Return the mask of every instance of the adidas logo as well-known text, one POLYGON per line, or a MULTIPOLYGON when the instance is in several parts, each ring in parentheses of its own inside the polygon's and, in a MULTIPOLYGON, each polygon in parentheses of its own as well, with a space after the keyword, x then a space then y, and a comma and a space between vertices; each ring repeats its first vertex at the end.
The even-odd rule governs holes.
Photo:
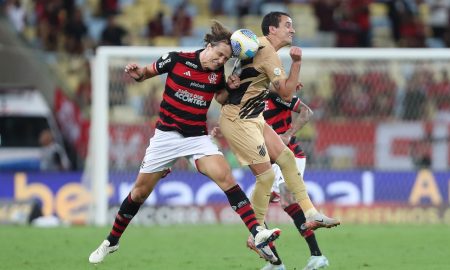
POLYGON ((187 71, 183 73, 185 75, 190 77, 191 75, 190 71, 187 71))

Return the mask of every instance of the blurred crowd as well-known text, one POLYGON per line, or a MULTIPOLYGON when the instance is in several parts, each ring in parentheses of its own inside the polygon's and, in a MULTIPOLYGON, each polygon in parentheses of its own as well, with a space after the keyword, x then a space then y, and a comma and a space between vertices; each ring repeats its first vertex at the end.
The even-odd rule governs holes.
MULTIPOLYGON (((211 19, 219 20, 231 29, 248 28, 259 34, 262 15, 273 10, 285 11, 293 17, 296 30, 294 44, 303 47, 333 47, 450 48, 450 0, 238 0, 29 0, 0 0, 3 13, 10 21, 13 28, 31 46, 45 51, 50 65, 62 80, 62 89, 88 115, 91 101, 91 75, 89 62, 98 46, 102 45, 179 46, 201 47, 203 35, 208 31, 211 19)), ((356 72, 336 71, 330 74, 329 88, 325 94, 320 84, 310 83, 305 86, 304 99, 315 112, 315 120, 344 118, 379 120, 399 119, 410 120, 429 120, 435 117, 450 121, 450 82, 448 69, 434 70, 418 64, 412 71, 403 74, 405 83, 401 85, 388 69, 379 68, 356 72)), ((161 82, 152 83, 144 96, 134 96, 128 93, 135 84, 123 77, 122 69, 116 69, 111 77, 110 105, 119 107, 125 104, 132 104, 143 118, 156 119, 162 88, 161 82)))

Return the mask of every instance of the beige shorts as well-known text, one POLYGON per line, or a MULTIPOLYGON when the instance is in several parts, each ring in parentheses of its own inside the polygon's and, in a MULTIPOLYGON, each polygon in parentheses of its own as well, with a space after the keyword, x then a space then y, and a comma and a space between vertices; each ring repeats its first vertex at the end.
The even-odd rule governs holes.
POLYGON ((221 116, 219 120, 220 129, 227 141, 232 151, 242 166, 261 163, 270 162, 270 160, 264 140, 263 132, 265 123, 265 119, 261 116, 253 119, 239 119, 231 120, 226 117, 221 116))

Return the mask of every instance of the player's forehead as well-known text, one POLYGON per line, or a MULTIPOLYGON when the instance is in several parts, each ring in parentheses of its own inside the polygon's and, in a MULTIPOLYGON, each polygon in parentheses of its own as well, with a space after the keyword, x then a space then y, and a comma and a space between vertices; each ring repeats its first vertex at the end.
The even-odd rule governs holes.
POLYGON ((232 53, 231 46, 228 44, 224 42, 220 42, 216 44, 217 45, 211 48, 216 52, 216 53, 221 54, 227 57, 228 58, 230 58, 232 53))
POLYGON ((279 25, 281 26, 292 25, 293 21, 292 23, 292 18, 288 16, 284 15, 283 14, 280 18, 280 22, 279 25))

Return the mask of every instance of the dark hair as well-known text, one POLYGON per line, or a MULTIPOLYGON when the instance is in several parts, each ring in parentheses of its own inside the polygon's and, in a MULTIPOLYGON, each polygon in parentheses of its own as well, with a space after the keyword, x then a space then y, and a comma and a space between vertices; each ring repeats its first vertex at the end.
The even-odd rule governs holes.
POLYGON ((261 25, 261 29, 264 36, 267 36, 269 33, 269 27, 272 26, 278 27, 279 25, 280 20, 281 16, 285 16, 290 17, 290 15, 284 12, 274 11, 276 12, 271 12, 265 15, 263 18, 261 25))
POLYGON ((230 40, 232 33, 224 26, 219 22, 213 19, 213 23, 211 27, 211 33, 209 33, 205 34, 204 39, 205 46, 209 44, 209 42, 212 46, 216 46, 219 42, 223 42, 229 45, 230 44, 230 40))

